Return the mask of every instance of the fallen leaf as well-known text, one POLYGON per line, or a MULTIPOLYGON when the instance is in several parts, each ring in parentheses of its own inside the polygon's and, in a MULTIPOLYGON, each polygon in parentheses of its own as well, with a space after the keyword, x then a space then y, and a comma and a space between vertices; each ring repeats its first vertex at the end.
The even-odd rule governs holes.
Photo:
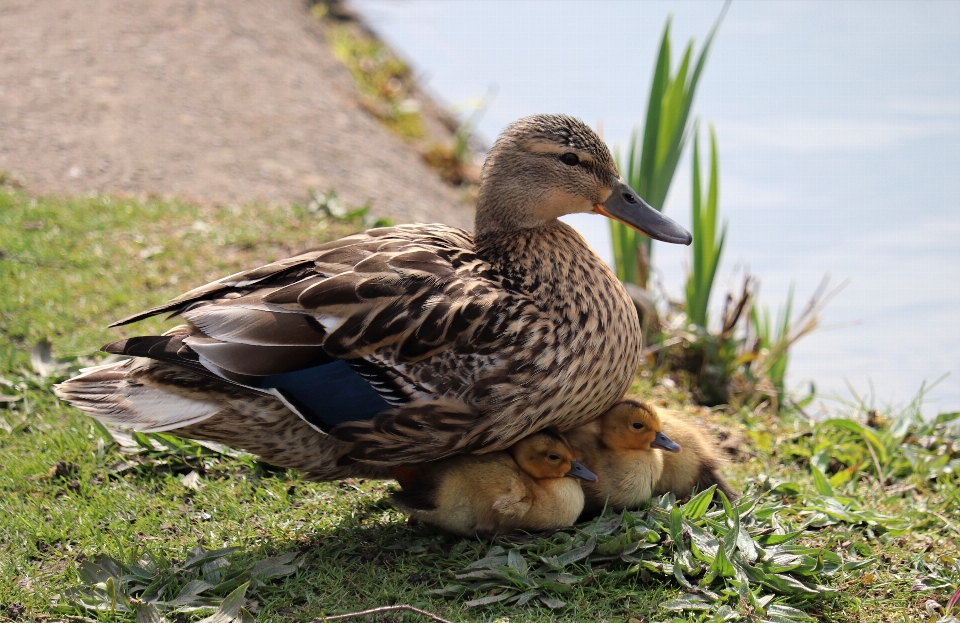
POLYGON ((181 484, 188 489, 199 490, 200 486, 200 475, 196 470, 192 470, 181 479, 181 484))

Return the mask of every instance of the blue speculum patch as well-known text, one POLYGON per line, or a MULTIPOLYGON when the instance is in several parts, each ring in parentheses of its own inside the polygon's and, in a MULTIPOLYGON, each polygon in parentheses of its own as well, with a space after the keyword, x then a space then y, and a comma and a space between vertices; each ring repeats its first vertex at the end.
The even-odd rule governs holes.
POLYGON ((333 362, 297 371, 264 377, 259 385, 263 389, 276 388, 290 404, 294 406, 308 422, 326 432, 344 422, 369 420, 392 406, 378 392, 345 361, 337 360, 333 362))

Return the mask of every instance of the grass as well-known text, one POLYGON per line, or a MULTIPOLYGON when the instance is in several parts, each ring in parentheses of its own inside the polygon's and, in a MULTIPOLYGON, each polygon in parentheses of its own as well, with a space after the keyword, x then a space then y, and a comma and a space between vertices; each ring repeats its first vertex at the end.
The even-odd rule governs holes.
MULTIPOLYGON (((708 410, 693 406, 687 393, 657 384, 659 370, 644 370, 633 389, 648 398, 702 416, 743 443, 728 476, 748 493, 738 508, 698 498, 678 508, 667 498, 648 511, 601 519, 548 537, 486 543, 412 526, 385 499, 392 484, 364 481, 309 483, 295 473, 261 464, 249 455, 163 436, 133 436, 119 444, 103 428, 55 400, 49 387, 98 346, 124 333, 102 329, 110 321, 231 271, 284 256, 361 226, 308 208, 257 205, 211 208, 153 199, 33 197, 7 188, 0 192, 0 465, 0 619, 129 621, 150 619, 147 603, 173 621, 199 620, 220 603, 223 620, 297 621, 391 604, 410 604, 453 621, 639 621, 723 619, 797 621, 806 616, 828 621, 937 621, 960 582, 960 486, 960 445, 954 415, 921 424, 917 404, 885 417, 854 402, 829 422, 810 423, 799 411, 708 410), (750 546, 778 551, 745 582, 736 575, 750 546), (29 361, 33 345, 47 336, 63 363, 49 362, 42 377, 29 361), (201 547, 208 551, 236 547, 196 563, 201 547), (175 615, 169 601, 196 608, 175 615), (750 538, 734 539, 737 521, 750 538), (793 582, 807 584, 816 594, 805 595, 793 582)), ((413 613, 390 613, 391 621, 423 620, 413 613)))

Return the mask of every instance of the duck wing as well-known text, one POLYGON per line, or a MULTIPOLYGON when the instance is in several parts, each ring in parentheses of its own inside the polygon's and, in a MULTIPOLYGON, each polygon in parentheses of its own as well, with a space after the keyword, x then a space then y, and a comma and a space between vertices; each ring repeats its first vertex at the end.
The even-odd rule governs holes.
MULTIPOLYGON (((190 323, 164 336, 145 336, 118 341, 105 347, 108 352, 153 358, 277 396, 315 428, 325 432, 348 422, 368 422, 380 414, 437 394, 437 385, 410 373, 423 360, 452 349, 458 354, 496 353, 498 339, 517 330, 517 315, 540 313, 523 295, 505 289, 486 263, 475 256, 470 233, 442 225, 419 225, 375 229, 322 245, 315 250, 203 285, 163 305, 122 319, 114 327, 163 313, 181 317, 190 323)), ((399 443, 411 443, 431 429, 431 419, 444 425, 463 426, 476 418, 476 412, 455 399, 433 404, 433 416, 418 408, 419 417, 388 417, 379 421, 399 443)), ((453 441, 446 432, 428 446, 459 446, 464 440, 453 441)), ((448 357, 446 373, 456 374, 457 357, 448 357)))

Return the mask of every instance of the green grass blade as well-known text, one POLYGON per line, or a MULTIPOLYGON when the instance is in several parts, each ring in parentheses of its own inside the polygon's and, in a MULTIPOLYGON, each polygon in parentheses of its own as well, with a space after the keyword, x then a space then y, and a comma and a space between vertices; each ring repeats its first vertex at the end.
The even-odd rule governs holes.
POLYGON ((720 26, 731 3, 731 0, 727 0, 724 5, 705 41, 690 79, 690 83, 686 91, 687 95, 683 104, 682 118, 685 120, 688 115, 692 105, 699 80, 707 59, 714 38, 720 26))
POLYGON ((713 243, 716 237, 716 226, 717 222, 719 183, 717 144, 715 131, 711 123, 710 132, 711 149, 710 156, 710 173, 706 209, 706 213, 704 221, 704 238, 710 246, 709 254, 714 254, 713 243))
POLYGON ((833 489, 825 475, 816 465, 811 464, 810 467, 814 482, 815 488, 820 495, 833 497, 834 493, 833 489))
POLYGON ((837 428, 847 430, 861 436, 865 442, 869 444, 877 455, 878 461, 882 464, 886 464, 889 458, 885 443, 881 439, 875 431, 859 423, 849 419, 843 418, 837 418, 824 421, 821 426, 823 428, 837 428))
POLYGON ((658 170, 662 168, 668 154, 676 148, 676 138, 686 124, 686 119, 681 117, 686 94, 685 90, 687 85, 686 81, 693 50, 693 42, 691 41, 686 48, 676 75, 671 78, 663 95, 663 102, 661 108, 661 120, 659 131, 655 166, 658 170))
MULTIPOLYGON (((661 125, 661 109, 664 93, 670 81, 670 36, 671 18, 668 17, 662 36, 649 96, 644 132, 643 145, 640 162, 640 182, 635 190, 650 202, 649 194, 651 189, 647 187, 654 174, 656 164, 657 142, 661 125)), ((651 203, 656 209, 661 209, 662 205, 651 203)))
POLYGON ((692 253, 691 272, 686 283, 687 311, 691 322, 704 328, 707 324, 709 300, 723 248, 726 232, 726 223, 722 229, 718 240, 716 236, 719 207, 718 154, 715 135, 711 134, 710 169, 706 205, 704 205, 702 182, 700 174, 700 158, 698 129, 695 123, 693 144, 692 181, 692 253))
POLYGON ((684 96, 679 104, 679 110, 676 118, 677 122, 674 126, 674 132, 670 140, 672 147, 663 161, 661 166, 664 173, 668 172, 671 179, 679 160, 689 132, 688 120, 701 74, 706 63, 713 40, 730 4, 729 0, 725 4, 706 39, 688 83, 684 84, 684 96))
MULTIPOLYGON (((626 153, 617 159, 621 172, 630 184, 651 205, 659 210, 663 208, 680 158, 690 133, 689 115, 698 82, 714 37, 727 9, 726 4, 713 26, 691 72, 693 60, 693 40, 686 47, 676 75, 671 76, 671 18, 667 20, 662 34, 649 94, 643 134, 635 127, 626 153)), ((642 245, 648 258, 652 256, 652 240, 629 230, 621 224, 610 225, 614 242, 615 268, 620 279, 645 286, 644 277, 637 268, 637 245, 642 245)), ((698 274, 704 274, 702 262, 698 274)))
POLYGON ((701 304, 699 298, 701 292, 699 277, 702 271, 704 243, 701 212, 702 200, 698 132, 695 128, 694 134, 692 164, 692 216, 691 221, 693 242, 691 250, 692 254, 691 273, 687 285, 687 302, 688 314, 692 322, 698 324, 702 323, 700 312, 701 304))

